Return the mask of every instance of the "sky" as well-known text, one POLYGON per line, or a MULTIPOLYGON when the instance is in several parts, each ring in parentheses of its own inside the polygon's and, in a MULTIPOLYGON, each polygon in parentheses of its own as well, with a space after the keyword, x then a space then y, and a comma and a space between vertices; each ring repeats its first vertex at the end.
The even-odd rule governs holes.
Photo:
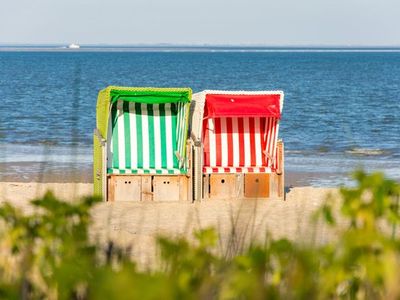
POLYGON ((283 46, 316 45, 331 46, 335 45, 350 46, 400 46, 400 0, 394 0, 0 0, 0 44, 67 44, 71 43, 88 44, 132 45, 139 44, 214 44, 283 46))

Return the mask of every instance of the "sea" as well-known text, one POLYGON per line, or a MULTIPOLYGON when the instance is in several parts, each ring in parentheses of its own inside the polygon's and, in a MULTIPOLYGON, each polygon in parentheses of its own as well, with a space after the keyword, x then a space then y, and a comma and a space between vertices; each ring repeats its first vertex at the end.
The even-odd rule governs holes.
POLYGON ((284 105, 279 134, 285 144, 285 169, 288 186, 309 185, 319 187, 349 185, 354 184, 351 175, 356 169, 363 169, 369 172, 380 171, 390 178, 400 181, 400 48, 294 48, 232 47, 83 47, 77 50, 46 46, 40 47, 0 47, 0 181, 91 181, 93 130, 95 126, 97 93, 109 85, 147 87, 191 87, 195 93, 207 89, 236 90, 283 90, 285 94, 284 105))

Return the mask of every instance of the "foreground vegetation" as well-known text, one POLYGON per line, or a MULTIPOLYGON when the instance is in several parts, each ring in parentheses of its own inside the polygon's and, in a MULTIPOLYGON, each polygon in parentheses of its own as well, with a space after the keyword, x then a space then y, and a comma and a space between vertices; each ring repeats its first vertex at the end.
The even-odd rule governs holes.
POLYGON ((89 240, 90 210, 97 201, 93 198, 84 198, 81 202, 68 203, 57 200, 50 192, 42 198, 32 201, 35 213, 27 216, 7 202, 0 207, 1 232, 0 237, 0 298, 17 299, 340 299, 400 299, 400 241, 396 227, 400 220, 399 207, 400 184, 384 178, 382 174, 368 175, 359 171, 355 176, 357 187, 340 189, 341 199, 328 199, 315 216, 336 230, 337 238, 324 245, 300 245, 284 239, 276 240, 269 239, 263 244, 255 243, 242 252, 229 257, 221 257, 216 254, 217 234, 213 229, 205 229, 194 233, 196 241, 191 243, 185 239, 158 238, 160 265, 154 270, 140 270, 129 258, 129 249, 121 249, 110 242, 105 246, 89 240))

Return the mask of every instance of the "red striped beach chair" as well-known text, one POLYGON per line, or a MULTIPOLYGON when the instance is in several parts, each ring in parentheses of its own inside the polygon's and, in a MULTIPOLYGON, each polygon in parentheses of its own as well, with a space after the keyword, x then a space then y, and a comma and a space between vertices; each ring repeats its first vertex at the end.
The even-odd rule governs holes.
POLYGON ((279 122, 281 116, 284 94, 280 91, 243 92, 213 91, 205 91, 193 95, 191 125, 191 136, 195 146, 194 157, 194 200, 213 198, 225 199, 230 198, 261 198, 284 197, 284 165, 283 142, 278 140, 279 122))
POLYGON ((95 194, 102 195, 106 201, 161 201, 192 200, 190 157, 192 151, 187 140, 188 128, 189 109, 191 98, 191 90, 187 88, 172 89, 168 88, 143 88, 115 87, 111 86, 99 92, 97 107, 97 125, 94 138, 94 184, 95 194))

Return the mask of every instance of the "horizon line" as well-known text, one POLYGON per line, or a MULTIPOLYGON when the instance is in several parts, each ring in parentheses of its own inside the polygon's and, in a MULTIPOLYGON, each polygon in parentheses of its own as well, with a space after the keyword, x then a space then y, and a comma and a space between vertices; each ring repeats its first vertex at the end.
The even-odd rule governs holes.
MULTIPOLYGON (((138 43, 134 44, 128 43, 125 44, 119 43, 114 44, 110 43, 76 43, 83 47, 126 47, 139 48, 143 47, 166 48, 170 47, 179 48, 189 47, 198 48, 214 47, 216 48, 225 47, 232 48, 236 47, 245 48, 312 48, 326 48, 330 49, 332 48, 349 49, 353 48, 368 49, 374 48, 378 49, 393 48, 400 48, 400 45, 362 45, 356 44, 352 45, 346 44, 292 44, 288 45, 282 44, 238 44, 234 43, 230 44, 229 43, 225 44, 200 43, 196 44, 184 43, 138 43)), ((0 43, 0 47, 64 47, 69 45, 72 43, 0 43)))

